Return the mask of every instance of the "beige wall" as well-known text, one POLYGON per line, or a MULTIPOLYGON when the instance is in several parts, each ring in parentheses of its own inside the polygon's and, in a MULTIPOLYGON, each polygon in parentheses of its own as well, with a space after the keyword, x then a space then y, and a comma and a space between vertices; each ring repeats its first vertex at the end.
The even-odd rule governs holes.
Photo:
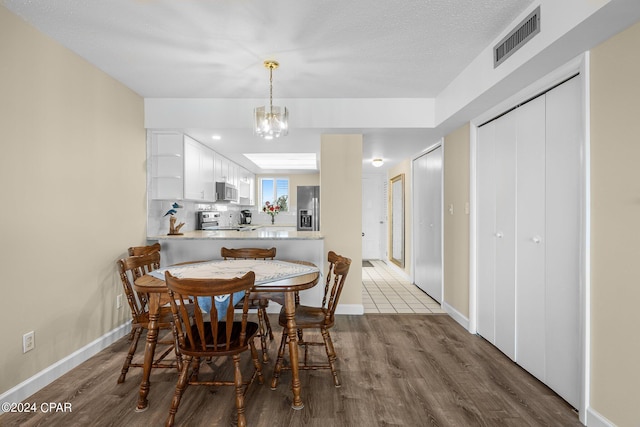
POLYGON ((330 159, 330 161, 322 161, 322 168, 320 174, 321 196, 321 229, 324 236, 324 243, 325 253, 330 250, 352 259, 352 263, 343 292, 340 299, 340 304, 362 304, 362 219, 360 213, 362 209, 362 135, 321 135, 321 159, 330 159), (347 212, 357 212, 357 215, 348 215, 347 212))
POLYGON ((467 207, 470 199, 469 152, 470 143, 469 136, 469 125, 466 124, 444 138, 444 160, 443 173, 444 177, 443 214, 443 244, 444 248, 443 259, 444 291, 443 300, 468 319, 469 313, 469 218, 467 207), (449 208, 453 204, 453 214, 451 214, 449 208))
POLYGON ((0 130, 2 134, 2 154, 0 158, 0 179, 2 186, 0 221, 3 225, 1 269, 3 308, 0 313, 2 352, 0 371, 0 394, 122 324, 129 316, 126 307, 119 311, 115 309, 116 296, 121 290, 114 262, 124 254, 128 246, 145 242, 146 207, 145 140, 142 98, 28 25, 0 5, 0 130), (22 354, 22 334, 35 330, 35 350, 22 354))
MULTIPOLYGON (((404 174, 404 180, 405 190, 404 194, 405 234, 404 238, 405 246, 405 257, 403 270, 407 276, 411 277, 412 265, 412 239, 413 235, 412 228, 412 171, 411 167, 412 163, 411 159, 408 159, 392 167, 388 171, 387 181, 388 187, 388 197, 391 197, 391 187, 390 180, 399 175, 404 174)), ((389 261, 392 253, 391 248, 391 203, 389 198, 387 205, 387 217, 389 218, 388 225, 388 243, 387 254, 389 261)), ((396 265, 388 261, 389 265, 396 265)))
POLYGON ((592 324, 591 345, 591 405, 595 410, 620 427, 640 425, 640 332, 640 312, 638 308, 640 300, 640 144, 637 124, 640 117, 640 57, 636 54, 640 43, 640 23, 593 49, 591 56, 591 215, 592 251, 591 274, 591 320, 592 324))

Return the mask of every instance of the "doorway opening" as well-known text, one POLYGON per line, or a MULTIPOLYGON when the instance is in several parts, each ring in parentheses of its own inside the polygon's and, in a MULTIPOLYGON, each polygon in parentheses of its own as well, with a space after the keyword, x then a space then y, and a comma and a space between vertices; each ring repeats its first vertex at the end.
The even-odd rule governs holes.
POLYGON ((365 314, 381 313, 398 314, 445 314, 439 303, 434 300, 422 290, 392 269, 383 260, 368 260, 372 267, 363 267, 362 280, 363 280, 362 297, 365 314))

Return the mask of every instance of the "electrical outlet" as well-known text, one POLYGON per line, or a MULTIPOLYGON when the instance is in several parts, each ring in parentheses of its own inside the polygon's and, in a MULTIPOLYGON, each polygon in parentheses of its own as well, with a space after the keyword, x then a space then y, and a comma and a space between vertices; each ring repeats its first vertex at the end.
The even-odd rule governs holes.
POLYGON ((34 349, 35 347, 35 338, 34 331, 31 331, 23 335, 23 353, 25 353, 34 349))
POLYGON ((116 307, 117 309, 121 309, 122 307, 122 294, 118 294, 116 298, 116 307))

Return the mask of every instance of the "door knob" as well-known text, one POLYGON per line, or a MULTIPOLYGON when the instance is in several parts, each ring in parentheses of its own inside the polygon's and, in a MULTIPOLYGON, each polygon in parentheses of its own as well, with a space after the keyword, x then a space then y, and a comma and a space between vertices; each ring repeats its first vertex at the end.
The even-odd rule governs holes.
POLYGON ((541 242, 541 238, 538 236, 534 236, 532 239, 533 242, 537 244, 539 244, 541 242))
POLYGON ((494 235, 498 238, 503 238, 503 234, 502 232, 498 232, 494 235))

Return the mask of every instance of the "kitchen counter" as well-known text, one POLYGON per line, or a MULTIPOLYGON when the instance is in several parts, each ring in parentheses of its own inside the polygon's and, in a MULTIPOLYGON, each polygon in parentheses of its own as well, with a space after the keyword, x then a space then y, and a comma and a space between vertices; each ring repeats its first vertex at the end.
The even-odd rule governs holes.
POLYGON ((204 230, 188 231, 181 235, 171 235, 150 236, 149 240, 165 241, 184 240, 323 240, 324 238, 320 232, 314 231, 298 231, 292 227, 261 227, 256 229, 246 231, 230 230, 204 230))
MULTIPOLYGON (((171 236, 167 235, 152 236, 148 237, 149 243, 157 241, 162 245, 161 254, 161 266, 165 267, 174 264, 190 261, 220 259, 221 248, 245 248, 249 247, 262 248, 276 248, 276 259, 285 260, 299 260, 311 262, 319 268, 322 274, 326 260, 323 235, 316 231, 297 231, 295 227, 268 225, 249 231, 223 230, 209 230, 187 231, 182 235, 171 236)), ((301 292, 300 297, 303 304, 311 305, 322 299, 323 287, 318 286, 301 292)), ((278 312, 278 305, 274 303, 269 305, 269 312, 278 312)))

